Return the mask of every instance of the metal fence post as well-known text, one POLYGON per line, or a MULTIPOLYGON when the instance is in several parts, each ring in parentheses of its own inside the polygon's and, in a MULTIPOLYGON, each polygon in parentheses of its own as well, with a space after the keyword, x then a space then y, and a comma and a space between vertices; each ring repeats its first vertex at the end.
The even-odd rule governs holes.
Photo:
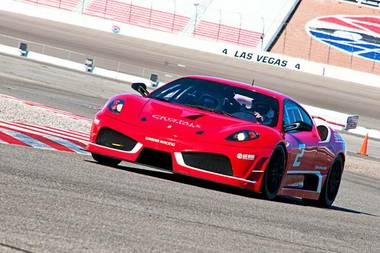
POLYGON ((108 0, 106 0, 105 4, 104 13, 103 14, 105 19, 106 16, 108 4, 108 0))
POLYGON ((81 1, 82 3, 81 10, 81 14, 83 14, 84 13, 85 3, 86 0, 81 1))
POLYGON ((309 60, 310 60, 312 47, 312 43, 313 39, 311 35, 310 37, 309 44, 308 59, 309 60))
POLYGON ((172 22, 171 32, 175 31, 174 30, 175 23, 176 17, 176 8, 177 4, 176 6, 176 0, 174 0, 173 4, 174 2, 174 12, 172 22))
POLYGON ((238 39, 237 43, 240 44, 241 31, 242 21, 242 17, 241 13, 239 13, 239 17, 240 21, 239 19, 240 24, 239 22, 239 28, 238 39))
POLYGON ((150 5, 149 20, 149 27, 152 27, 152 21, 151 23, 152 19, 152 15, 153 1, 151 1, 150 5))
POLYGON ((287 31, 288 27, 286 23, 285 24, 284 35, 284 39, 282 53, 283 55, 285 52, 285 47, 286 43, 287 31))
POLYGON ((195 11, 195 15, 194 28, 194 32, 195 34, 197 23, 198 15, 198 11, 199 3, 197 2, 195 4, 194 2, 195 11))
POLYGON ((130 2, 130 10, 128 19, 128 23, 131 23, 131 18, 132 12, 133 4, 132 0, 130 2))
POLYGON ((330 57, 331 47, 332 46, 328 45, 328 51, 327 60, 327 64, 329 64, 330 57))
POLYGON ((222 11, 223 10, 219 9, 219 22, 218 27, 217 38, 217 42, 219 40, 221 28, 222 16, 222 11))
POLYGON ((264 44, 265 30, 265 20, 263 16, 259 17, 261 18, 262 24, 262 33, 260 38, 261 40, 261 51, 263 51, 264 44))

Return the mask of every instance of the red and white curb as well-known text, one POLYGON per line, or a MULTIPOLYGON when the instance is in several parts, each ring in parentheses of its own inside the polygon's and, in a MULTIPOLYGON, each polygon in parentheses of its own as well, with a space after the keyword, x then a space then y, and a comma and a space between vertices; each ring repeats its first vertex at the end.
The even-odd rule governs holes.
POLYGON ((86 155, 90 154, 85 149, 89 139, 89 134, 77 131, 66 130, 44 126, 40 126, 16 122, 0 121, 0 144, 12 144, 41 149, 57 151, 62 151, 86 155))

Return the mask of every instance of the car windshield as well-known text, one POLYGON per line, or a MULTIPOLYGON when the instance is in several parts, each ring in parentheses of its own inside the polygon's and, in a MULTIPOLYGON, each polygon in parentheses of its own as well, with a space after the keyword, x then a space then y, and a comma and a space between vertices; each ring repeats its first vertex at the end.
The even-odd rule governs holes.
POLYGON ((277 99, 254 91, 232 86, 217 82, 193 78, 183 78, 174 81, 152 92, 148 97, 153 99, 200 109, 240 119, 251 122, 257 122, 272 127, 276 126, 278 121, 279 107, 277 99))

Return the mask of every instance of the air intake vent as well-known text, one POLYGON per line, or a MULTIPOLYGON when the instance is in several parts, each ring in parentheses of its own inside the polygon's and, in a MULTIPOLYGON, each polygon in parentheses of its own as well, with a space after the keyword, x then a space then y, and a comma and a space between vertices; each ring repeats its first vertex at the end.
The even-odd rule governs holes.
POLYGON ((106 128, 104 128, 100 130, 100 131, 97 138, 96 143, 97 144, 111 148, 117 149, 125 151, 130 151, 134 148, 137 143, 136 141, 120 133, 113 130, 106 128))
POLYGON ((207 153, 185 152, 183 153, 182 153, 185 164, 192 167, 208 171, 225 175, 232 176, 233 174, 231 164, 229 160, 226 156, 217 154, 207 153))
POLYGON ((144 148, 141 152, 139 156, 136 161, 138 163, 151 166, 156 167, 170 171, 172 171, 172 158, 170 153, 165 152, 148 148, 144 148))

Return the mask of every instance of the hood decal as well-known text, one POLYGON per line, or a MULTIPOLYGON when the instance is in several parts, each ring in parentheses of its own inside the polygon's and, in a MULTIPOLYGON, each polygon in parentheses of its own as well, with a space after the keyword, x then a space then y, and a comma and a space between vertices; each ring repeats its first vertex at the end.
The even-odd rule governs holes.
POLYGON ((188 121, 175 118, 170 117, 157 114, 153 114, 152 117, 153 118, 157 120, 158 120, 166 122, 171 123, 188 127, 193 128, 200 128, 202 127, 198 124, 194 123, 188 121))

